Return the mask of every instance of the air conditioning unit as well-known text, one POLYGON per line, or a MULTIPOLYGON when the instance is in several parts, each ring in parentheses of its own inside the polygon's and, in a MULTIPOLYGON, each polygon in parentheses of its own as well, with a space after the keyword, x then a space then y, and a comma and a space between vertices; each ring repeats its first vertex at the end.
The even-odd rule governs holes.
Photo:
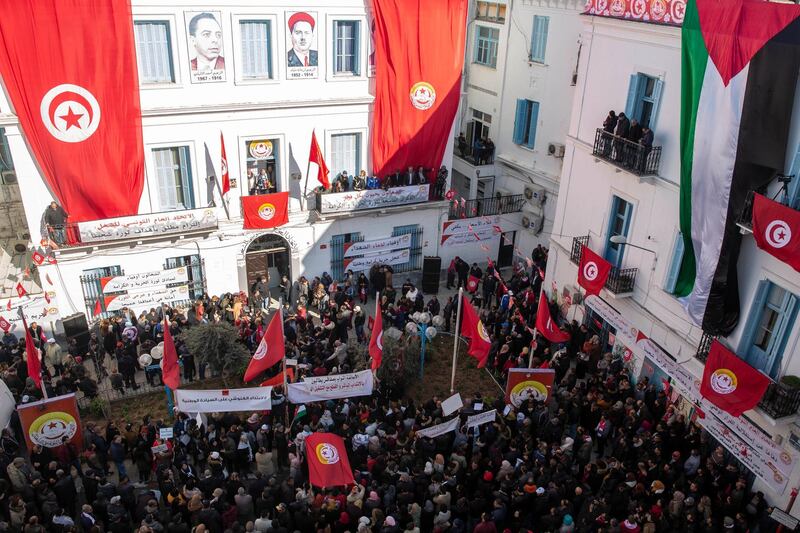
POLYGON ((565 153, 565 145, 561 143, 549 143, 548 148, 548 154, 557 158, 563 158, 565 153))
POLYGON ((7 184, 12 184, 17 183, 17 177, 15 171, 11 170, 7 170, 2 172, 1 176, 2 180, 2 183, 7 184))
POLYGON ((535 213, 531 211, 524 211, 521 218, 521 225, 522 227, 531 231, 537 235, 542 231, 544 223, 544 218, 543 214, 535 213))
POLYGON ((525 187, 524 194, 525 198, 535 205, 541 205, 546 199, 546 192, 544 188, 538 187, 525 187))

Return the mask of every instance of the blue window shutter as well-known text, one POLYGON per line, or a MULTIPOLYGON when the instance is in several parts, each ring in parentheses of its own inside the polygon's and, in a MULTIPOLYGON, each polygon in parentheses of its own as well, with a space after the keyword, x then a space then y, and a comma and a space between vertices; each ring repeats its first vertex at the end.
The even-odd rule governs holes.
POLYGON ((516 144, 522 144, 524 139, 526 107, 526 101, 523 99, 517 99, 516 108, 516 112, 513 136, 513 142, 516 144))
POLYGON ((760 321, 763 309, 771 286, 771 282, 767 280, 760 280, 757 287, 753 301, 749 308, 746 326, 743 332, 737 353, 746 357, 753 342, 757 327, 760 321))
POLYGON ((636 99, 638 92, 639 78, 639 74, 634 74, 630 76, 630 78, 627 99, 625 109, 625 115, 630 118, 634 116, 634 112, 636 104, 636 99))
POLYGON ((789 184, 787 193, 781 200, 784 204, 796 209, 800 208, 800 144, 798 146, 790 168, 786 175, 795 176, 789 184))
POLYGON ((671 294, 674 293, 684 253, 684 243, 682 233, 679 231, 676 235, 671 259, 669 264, 666 278, 664 284, 664 290, 671 294))
POLYGON ((532 149, 534 148, 538 121, 539 103, 534 101, 533 101, 528 104, 531 106, 530 117, 530 122, 528 132, 528 141, 526 146, 532 149))
POLYGON ((794 317, 797 306, 797 297, 793 294, 787 292, 781 310, 780 317, 774 330, 772 343, 768 357, 768 361, 767 368, 762 369, 775 379, 779 370, 782 357, 788 334, 794 323, 794 317))
POLYGON ((190 147, 184 146, 180 148, 180 163, 182 179, 184 187, 184 193, 185 209, 192 209, 195 207, 193 186, 193 182, 189 148, 190 147))
POLYGON ((653 107, 650 120, 649 128, 655 132, 657 128, 655 128, 658 117, 658 113, 660 105, 660 101, 663 91, 664 82, 660 79, 656 79, 654 85, 652 96, 653 103, 653 107))
POLYGON ((536 15, 533 19, 533 24, 531 42, 530 59, 535 62, 544 63, 549 25, 549 17, 536 15))

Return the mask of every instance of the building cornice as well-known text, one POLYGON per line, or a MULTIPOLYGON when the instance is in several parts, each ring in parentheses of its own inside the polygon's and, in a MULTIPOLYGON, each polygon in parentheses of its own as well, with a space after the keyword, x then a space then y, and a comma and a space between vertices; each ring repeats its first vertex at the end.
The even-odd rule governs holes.
POLYGON ((582 12, 586 3, 582 0, 522 0, 521 5, 525 6, 555 9, 561 9, 569 11, 582 12))

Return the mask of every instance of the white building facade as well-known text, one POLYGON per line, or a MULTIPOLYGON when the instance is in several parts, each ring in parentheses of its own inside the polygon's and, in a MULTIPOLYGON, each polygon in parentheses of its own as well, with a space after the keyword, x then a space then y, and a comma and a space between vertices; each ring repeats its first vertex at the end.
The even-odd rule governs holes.
MULTIPOLYGON (((669 373, 633 345, 644 336, 681 371, 688 371, 685 381, 700 380, 711 337, 690 322, 673 290, 683 250, 679 226, 679 156, 681 88, 681 36, 679 27, 592 16, 582 17, 581 52, 556 209, 545 288, 555 288, 567 318, 581 320, 602 337, 606 351, 617 350, 621 338, 632 338, 628 353, 636 379, 646 376, 661 387, 665 378, 679 384, 678 372, 669 373), (641 147, 607 144, 599 131, 610 109, 649 124, 655 134, 654 150, 642 160, 641 147), (605 303, 581 302, 577 273, 582 244, 588 246, 615 266, 600 296, 605 303), (629 245, 611 241, 614 236, 622 236, 629 245)), ((788 453, 796 461, 798 450, 791 442, 799 405, 798 390, 780 384, 782 377, 800 374, 800 323, 797 319, 797 299, 800 294, 800 275, 789 266, 757 248, 745 217, 742 224, 743 240, 739 261, 739 288, 742 315, 734 333, 718 340, 775 381, 757 408, 745 414, 725 448, 753 472, 754 489, 763 490, 771 503, 784 508, 800 478, 800 468, 790 467, 773 471, 757 448, 752 459, 746 447, 767 436, 763 446, 788 453)), ((796 99, 792 132, 785 169, 786 175, 799 174, 800 110, 796 99)), ((776 182, 770 186, 771 194, 797 208, 800 189, 795 179, 784 198, 776 182)), ((683 401, 688 413, 692 411, 692 401, 683 401)))
MULTIPOLYGON (((364 2, 352 0, 311 0, 302 6, 315 20, 311 48, 316 51, 317 68, 290 65, 291 39, 287 21, 298 10, 281 3, 247 1, 188 5, 134 1, 132 8, 139 76, 145 163, 145 185, 134 225, 142 228, 163 217, 206 221, 193 227, 174 226, 154 234, 147 231, 72 243, 55 250, 57 264, 39 266, 40 277, 51 279, 45 286, 58 294, 61 317, 82 312, 91 319, 96 301, 102 296, 99 277, 147 272, 185 266, 189 268, 188 299, 203 293, 247 291, 257 277, 269 273, 272 287, 285 275, 296 281, 302 275, 310 279, 326 271, 339 278, 352 262, 344 253, 349 242, 378 240, 409 233, 410 245, 393 261, 396 273, 420 270, 424 256, 440 256, 444 268, 455 255, 478 261, 483 256, 456 238, 442 240, 442 231, 459 232, 461 227, 443 228, 448 219, 448 201, 428 201, 427 194, 418 192, 416 200, 389 202, 371 210, 342 200, 343 207, 319 208, 311 191, 317 185, 315 165, 307 177, 311 132, 315 131, 333 179, 344 169, 351 175, 370 168, 369 147, 371 132, 374 74, 371 62, 370 16, 364 2), (272 192, 289 192, 289 222, 279 228, 259 231, 243 229, 240 201, 252 191, 252 174, 264 171, 272 178, 272 192), (215 65, 210 79, 196 73, 188 22, 198 13, 211 13, 219 24, 222 62, 215 65), (221 176, 220 134, 224 139, 231 182, 227 213, 209 177, 206 146, 216 175, 221 176)), ((0 95, 0 122, 14 166, 31 242, 35 248, 43 237, 42 214, 53 198, 41 176, 8 100, 0 95)), ((97 176, 98 187, 114 187, 114 176, 97 176)), ((105 221, 107 227, 131 224, 133 219, 105 221)), ((452 150, 448 147, 442 164, 451 169, 452 150)), ((493 234, 486 242, 497 247, 500 237, 493 234)), ((76 236, 77 227, 67 231, 76 236)))

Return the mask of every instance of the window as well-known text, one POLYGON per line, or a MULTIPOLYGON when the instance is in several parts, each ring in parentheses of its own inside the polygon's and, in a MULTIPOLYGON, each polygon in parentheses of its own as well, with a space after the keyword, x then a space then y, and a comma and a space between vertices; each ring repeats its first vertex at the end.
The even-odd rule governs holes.
MULTIPOLYGON (((180 267, 187 267, 187 271, 189 295, 192 300, 201 298, 204 292, 204 278, 201 258, 199 254, 167 258, 163 269, 172 269, 180 267)), ((168 285, 168 287, 174 287, 184 285, 182 283, 168 285)))
POLYGON ((246 165, 246 175, 243 181, 247 183, 249 195, 273 193, 281 190, 280 184, 279 147, 280 143, 279 139, 263 139, 244 140, 244 149, 246 165))
POLYGON ((771 377, 776 378, 780 370, 782 355, 796 316, 798 297, 778 285, 763 279, 759 284, 750 311, 747 326, 742 338, 742 344, 739 351, 750 365, 762 371, 771 377))
POLYGON ((338 75, 347 74, 356 76, 360 75, 359 48, 360 21, 334 21, 334 74, 338 75))
POLYGON ((642 126, 646 126, 655 131, 655 126, 660 98, 663 91, 663 82, 657 78, 640 73, 631 75, 625 111, 626 116, 632 120, 637 120, 642 126))
POLYGON ((791 181, 788 183, 784 193, 781 197, 781 201, 783 204, 793 208, 793 209, 800 210, 800 145, 799 145, 791 166, 787 175, 791 177, 791 181))
POLYGON ((675 293, 676 286, 680 271, 685 249, 685 246, 682 233, 678 231, 674 240, 672 253, 663 287, 665 291, 671 294, 675 293))
POLYGON ((627 238, 632 216, 632 204, 616 196, 613 196, 610 217, 606 239, 606 245, 604 258, 614 266, 620 268, 624 252, 624 244, 619 244, 611 242, 611 237, 619 235, 627 238))
POLYGON ((335 134, 331 136, 331 170, 333 174, 337 176, 345 169, 351 177, 361 171, 361 133, 350 133, 348 134, 335 134))
POLYGON ((345 254, 344 243, 359 242, 364 240, 362 235, 358 231, 353 233, 334 235, 331 239, 330 245, 331 251, 331 275, 334 280, 340 281, 344 278, 345 266, 344 252, 345 254))
POLYGON ((160 210, 191 209, 195 207, 189 150, 188 146, 154 149, 155 168, 158 181, 160 210))
POLYGON ((513 143, 532 149, 534 148, 538 118, 539 107, 539 103, 530 100, 522 99, 517 99, 516 112, 513 136, 513 143))
POLYGON ((164 83, 175 83, 169 21, 135 21, 134 25, 138 67, 140 80, 143 84, 164 83))
POLYGON ((531 52, 530 50, 531 61, 539 63, 544 63, 547 43, 549 23, 549 16, 534 16, 531 43, 531 52))
MULTIPOLYGON (((87 317, 95 317, 94 313, 96 304, 99 300, 101 311, 101 317, 108 317, 109 313, 105 311, 105 301, 101 281, 102 277, 117 276, 125 274, 119 265, 106 267, 100 267, 91 269, 83 270, 79 279, 81 283, 87 317)), ((118 294, 122 293, 110 293, 107 295, 118 294)))
POLYGON ((242 53, 242 79, 273 79, 272 58, 272 29, 270 20, 240 20, 239 24, 242 53))
POLYGON ((483 26, 477 26, 476 39, 474 54, 474 63, 476 63, 495 68, 497 61, 497 51, 499 36, 499 30, 483 26))
POLYGON ((506 14, 506 5, 498 3, 485 1, 478 1, 477 6, 476 19, 500 23, 504 23, 506 14))
POLYGON ((407 234, 411 234, 411 242, 409 252, 409 262, 392 266, 395 273, 407 272, 409 271, 421 269, 422 247, 422 241, 423 229, 418 225, 406 225, 394 227, 391 236, 395 237, 407 234))

